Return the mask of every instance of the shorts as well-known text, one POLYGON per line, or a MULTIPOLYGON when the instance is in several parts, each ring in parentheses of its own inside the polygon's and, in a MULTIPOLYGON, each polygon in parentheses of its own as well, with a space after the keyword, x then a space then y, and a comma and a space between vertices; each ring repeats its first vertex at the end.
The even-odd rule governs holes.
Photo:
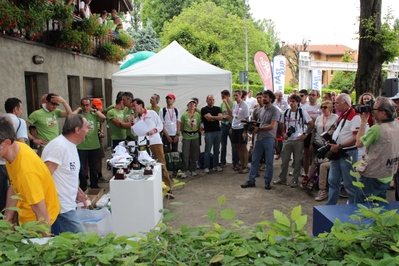
POLYGON ((231 140, 233 144, 246 144, 248 139, 248 138, 244 140, 242 136, 243 132, 244 134, 244 129, 232 129, 232 138, 231 140))
POLYGON ((308 134, 304 141, 304 148, 309 148, 311 144, 312 133, 311 133, 309 134, 308 134))

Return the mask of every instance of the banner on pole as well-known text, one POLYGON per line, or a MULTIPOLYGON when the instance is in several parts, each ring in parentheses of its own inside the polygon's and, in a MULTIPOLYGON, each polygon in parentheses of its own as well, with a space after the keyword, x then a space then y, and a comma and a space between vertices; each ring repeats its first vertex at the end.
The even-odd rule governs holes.
POLYGON ((286 73, 286 60, 285 56, 279 55, 274 57, 273 62, 273 78, 274 88, 274 92, 280 91, 284 94, 285 77, 286 73))
POLYGON ((259 51, 255 53, 254 58, 254 63, 257 70, 261 78, 264 85, 265 89, 269 90, 274 91, 273 84, 272 69, 269 58, 268 57, 266 53, 262 51, 259 51))
POLYGON ((322 70, 312 70, 312 87, 311 85, 312 90, 316 90, 320 92, 321 94, 322 87, 321 89, 322 83, 322 70))

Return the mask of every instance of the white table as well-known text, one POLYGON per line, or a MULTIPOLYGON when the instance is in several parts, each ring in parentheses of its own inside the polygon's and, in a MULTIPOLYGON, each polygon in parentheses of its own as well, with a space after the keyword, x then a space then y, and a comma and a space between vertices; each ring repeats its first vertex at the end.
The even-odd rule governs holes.
POLYGON ((153 174, 146 180, 135 180, 128 178, 124 180, 115 180, 113 177, 110 181, 110 183, 112 222, 113 232, 120 236, 123 235, 142 234, 148 232, 156 227, 162 216, 159 210, 163 209, 162 184, 162 170, 161 165, 154 165, 153 174))

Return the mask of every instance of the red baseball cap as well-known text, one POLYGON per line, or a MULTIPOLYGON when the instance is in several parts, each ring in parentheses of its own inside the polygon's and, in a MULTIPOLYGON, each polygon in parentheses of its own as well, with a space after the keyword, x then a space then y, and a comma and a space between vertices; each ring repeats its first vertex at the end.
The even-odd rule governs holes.
POLYGON ((92 103, 98 110, 102 110, 102 101, 98 98, 94 98, 92 101, 92 103))
POLYGON ((172 99, 176 99, 175 95, 173 94, 169 94, 164 98, 168 98, 168 97, 172 99))

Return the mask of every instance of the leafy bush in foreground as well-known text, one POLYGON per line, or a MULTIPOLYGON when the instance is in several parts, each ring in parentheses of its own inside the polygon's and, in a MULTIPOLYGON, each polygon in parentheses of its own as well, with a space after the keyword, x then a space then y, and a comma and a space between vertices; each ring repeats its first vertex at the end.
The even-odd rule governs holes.
MULTIPOLYGON (((144 237, 140 236, 132 237, 116 237, 113 233, 102 239, 95 234, 86 235, 66 233, 51 239, 44 245, 35 244, 28 240, 28 245, 20 241, 32 235, 32 231, 44 229, 32 222, 11 232, 9 223, 0 220, 0 265, 80 265, 140 265, 300 265, 399 265, 399 216, 395 210, 387 211, 380 207, 368 208, 360 204, 357 214, 351 217, 357 224, 344 224, 336 220, 331 232, 312 237, 303 229, 307 221, 307 216, 302 214, 301 205, 292 209, 289 217, 278 210, 274 211, 275 222, 263 221, 252 227, 245 226, 241 221, 235 220, 235 212, 231 209, 224 209, 218 214, 212 207, 208 211, 209 225, 197 227, 188 227, 184 225, 178 231, 173 231, 163 222, 159 224, 159 230, 153 230, 144 237), (217 223, 218 219, 234 220, 226 229, 217 223), (373 219, 374 225, 364 223, 364 219, 373 219)), ((175 215, 163 209, 165 223, 175 215)), ((222 195, 218 200, 219 205, 223 205, 226 199, 222 195)))

